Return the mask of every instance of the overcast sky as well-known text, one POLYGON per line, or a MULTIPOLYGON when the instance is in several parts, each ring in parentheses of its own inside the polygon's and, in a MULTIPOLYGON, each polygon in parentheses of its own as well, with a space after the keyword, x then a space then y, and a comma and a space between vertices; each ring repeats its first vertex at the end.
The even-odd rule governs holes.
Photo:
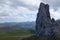
POLYGON ((31 21, 35 21, 36 20, 36 16, 38 11, 39 5, 41 2, 46 3, 50 5, 50 9, 51 17, 55 18, 56 19, 60 19, 60 7, 59 3, 60 5, 60 0, 0 0, 0 22, 22 22, 31 21))

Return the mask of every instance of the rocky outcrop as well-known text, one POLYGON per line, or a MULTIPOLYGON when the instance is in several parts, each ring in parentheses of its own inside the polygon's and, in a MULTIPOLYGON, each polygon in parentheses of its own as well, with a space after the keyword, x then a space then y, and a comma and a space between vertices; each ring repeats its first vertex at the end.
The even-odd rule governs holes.
POLYGON ((48 36, 50 36, 55 35, 54 28, 55 28, 54 25, 56 24, 54 18, 51 19, 49 9, 49 5, 47 4, 41 3, 39 9, 36 20, 36 35, 39 36, 43 35, 48 36))

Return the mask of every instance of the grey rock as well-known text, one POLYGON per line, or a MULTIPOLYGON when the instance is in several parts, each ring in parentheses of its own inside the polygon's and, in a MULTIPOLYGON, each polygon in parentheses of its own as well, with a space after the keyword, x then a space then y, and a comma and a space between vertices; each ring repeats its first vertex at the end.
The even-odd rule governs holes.
POLYGON ((51 20, 49 9, 49 5, 47 4, 41 3, 39 7, 39 8, 36 20, 36 35, 39 36, 45 35, 46 36, 50 36, 54 35, 55 38, 55 32, 54 31, 55 27, 54 27, 56 23, 53 17, 51 20))

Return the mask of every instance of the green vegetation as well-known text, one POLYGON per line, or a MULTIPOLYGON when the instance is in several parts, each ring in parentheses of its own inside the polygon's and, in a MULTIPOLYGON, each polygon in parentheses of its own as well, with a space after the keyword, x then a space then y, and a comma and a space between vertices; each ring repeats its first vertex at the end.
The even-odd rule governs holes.
POLYGON ((26 37, 30 36, 34 34, 32 31, 32 30, 25 28, 19 28, 19 29, 7 30, 0 30, 0 40, 20 40, 26 37))

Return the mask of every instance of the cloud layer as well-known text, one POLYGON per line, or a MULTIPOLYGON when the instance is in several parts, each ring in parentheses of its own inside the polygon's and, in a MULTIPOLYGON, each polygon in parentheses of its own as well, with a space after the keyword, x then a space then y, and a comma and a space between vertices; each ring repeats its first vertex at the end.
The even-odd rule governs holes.
POLYGON ((59 19, 60 17, 59 18, 60 14, 60 10, 59 12, 60 8, 60 4, 59 6, 60 1, 58 0, 0 0, 0 22, 20 22, 31 21, 35 21, 36 20, 36 16, 38 11, 39 5, 41 2, 47 3, 51 6, 50 7, 51 16, 55 18, 55 19, 59 19))
POLYGON ((36 17, 37 9, 38 9, 38 5, 37 5, 39 1, 35 0, 30 1, 32 0, 27 1, 29 0, 0 0, 0 21, 3 22, 20 22, 31 21, 35 21, 36 17))

